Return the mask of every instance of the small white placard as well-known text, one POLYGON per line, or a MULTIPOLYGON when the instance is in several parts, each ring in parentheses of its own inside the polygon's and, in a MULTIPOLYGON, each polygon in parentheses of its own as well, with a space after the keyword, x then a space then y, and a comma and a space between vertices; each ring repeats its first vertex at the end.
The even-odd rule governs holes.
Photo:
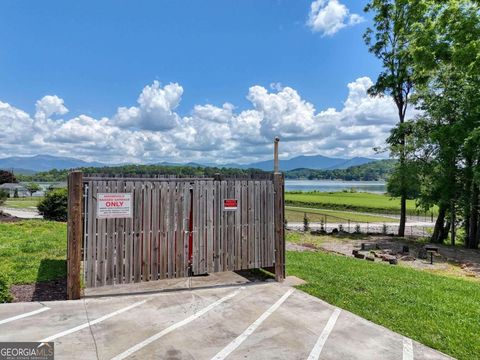
POLYGON ((97 218, 101 219, 112 218, 132 218, 132 193, 98 193, 97 196, 97 218))

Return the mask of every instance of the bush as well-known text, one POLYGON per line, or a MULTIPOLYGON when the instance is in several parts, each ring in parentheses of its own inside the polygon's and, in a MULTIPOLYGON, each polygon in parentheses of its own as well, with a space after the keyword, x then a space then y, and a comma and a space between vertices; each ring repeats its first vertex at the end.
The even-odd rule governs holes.
POLYGON ((3 190, 0 190, 0 205, 4 205, 3 204, 7 198, 8 196, 7 192, 3 190))
POLYGON ((39 203, 38 208, 39 211, 43 216, 46 220, 60 221, 64 222, 67 221, 67 214, 68 196, 67 189, 54 189, 56 190, 49 191, 41 202, 39 203))
POLYGON ((12 297, 10 294, 9 288, 10 286, 9 281, 5 274, 0 274, 0 303, 7 303, 12 301, 12 297))

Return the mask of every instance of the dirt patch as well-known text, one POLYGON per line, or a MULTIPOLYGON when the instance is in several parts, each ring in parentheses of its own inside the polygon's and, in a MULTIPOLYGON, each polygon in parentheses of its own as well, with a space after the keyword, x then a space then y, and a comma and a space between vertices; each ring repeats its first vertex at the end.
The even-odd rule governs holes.
POLYGON ((19 218, 3 212, 3 211, 0 210, 0 222, 14 222, 22 220, 22 219, 19 218))
MULTIPOLYGON (((371 236, 354 239, 346 237, 324 236, 319 236, 315 244, 314 248, 330 252, 342 254, 346 256, 353 256, 354 251, 362 255, 362 258, 369 258, 370 261, 385 261, 391 258, 396 258, 399 264, 423 270, 432 271, 447 274, 480 279, 480 251, 442 245, 437 245, 439 252, 433 256, 433 264, 430 264, 430 254, 427 259, 420 259, 419 254, 425 245, 423 242, 408 239, 385 236, 371 236), (408 252, 403 251, 405 246, 409 248, 408 252)), ((311 247, 304 244, 299 245, 287 243, 287 250, 298 251, 312 251, 311 247)))
POLYGON ((288 242, 286 244, 286 250, 289 251, 297 251, 301 252, 308 251, 314 251, 319 250, 312 244, 296 244, 288 242))
POLYGON ((10 288, 10 292, 13 297, 13 302, 21 302, 42 301, 63 300, 67 300, 67 294, 66 287, 67 289, 66 279, 55 280, 24 285, 12 285, 10 288))

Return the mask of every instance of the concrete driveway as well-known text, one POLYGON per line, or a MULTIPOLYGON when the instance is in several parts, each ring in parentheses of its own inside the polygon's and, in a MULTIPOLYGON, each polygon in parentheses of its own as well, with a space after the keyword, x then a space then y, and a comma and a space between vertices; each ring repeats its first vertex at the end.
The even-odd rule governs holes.
POLYGON ((94 289, 88 292, 86 298, 78 301, 64 301, 37 303, 20 303, 0 305, 0 341, 55 341, 55 359, 303 359, 448 359, 449 357, 350 313, 339 309, 288 285, 294 280, 281 284, 273 282, 251 282, 234 273, 223 273, 201 278, 183 279, 110 288, 94 289))

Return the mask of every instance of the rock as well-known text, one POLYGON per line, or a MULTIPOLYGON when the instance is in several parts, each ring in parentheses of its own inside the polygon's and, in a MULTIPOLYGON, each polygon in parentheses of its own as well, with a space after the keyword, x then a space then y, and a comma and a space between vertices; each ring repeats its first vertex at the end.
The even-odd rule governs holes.
POLYGON ((398 260, 395 258, 391 259, 389 259, 389 263, 392 265, 396 265, 398 264, 398 260))
POLYGON ((422 248, 421 248, 418 253, 418 258, 421 259, 427 259, 428 257, 428 255, 426 249, 422 248))
POLYGON ((367 256, 366 259, 367 261, 371 261, 374 262, 375 260, 375 258, 370 256, 367 256))
POLYGON ((401 257, 400 260, 405 261, 415 261, 416 259, 415 257, 410 255, 408 255, 401 257))
POLYGON ((358 253, 354 255, 356 259, 357 258, 360 259, 364 259, 365 257, 365 255, 363 254, 358 253))

